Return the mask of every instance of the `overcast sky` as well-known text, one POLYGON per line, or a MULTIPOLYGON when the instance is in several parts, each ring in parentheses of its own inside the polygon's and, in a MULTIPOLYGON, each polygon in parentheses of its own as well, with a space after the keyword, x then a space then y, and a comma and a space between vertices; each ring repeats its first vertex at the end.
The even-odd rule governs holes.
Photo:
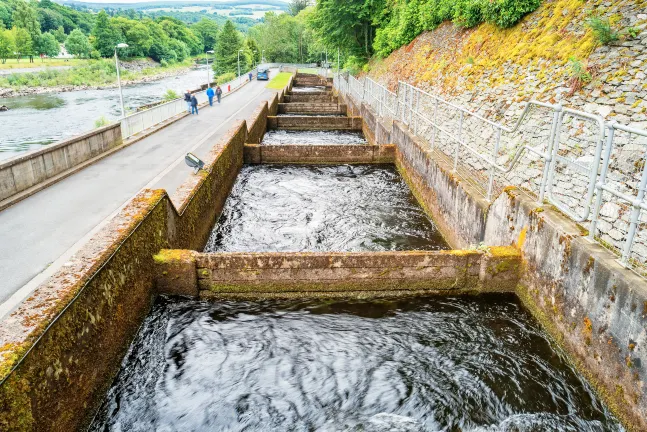
MULTIPOLYGON (((162 3, 182 1, 198 2, 213 3, 225 2, 228 0, 74 0, 79 2, 94 3, 144 3, 142 2, 151 3, 162 3)), ((250 4, 265 4, 264 0, 250 0, 250 4)), ((286 3, 291 0, 278 0, 286 3)), ((66 0, 60 0, 63 2, 66 0)))

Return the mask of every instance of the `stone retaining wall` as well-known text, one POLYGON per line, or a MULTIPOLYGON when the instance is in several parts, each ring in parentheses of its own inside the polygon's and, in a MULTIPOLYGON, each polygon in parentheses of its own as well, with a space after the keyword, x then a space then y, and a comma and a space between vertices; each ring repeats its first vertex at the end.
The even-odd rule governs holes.
POLYGON ((177 287, 174 281, 183 280, 182 293, 204 297, 247 297, 256 299, 271 296, 344 296, 369 295, 376 292, 398 293, 407 292, 507 292, 514 291, 519 276, 520 262, 519 252, 514 248, 494 248, 488 253, 477 251, 441 251, 329 253, 202 253, 187 251, 163 251, 156 257, 157 271, 156 285, 161 291, 170 286, 176 293, 177 287))
POLYGON ((113 148, 122 144, 121 125, 117 124, 106 126, 85 134, 24 154, 0 163, 0 202, 56 176, 113 148))
POLYGON ((395 163, 395 146, 391 145, 376 146, 372 145, 271 145, 245 144, 244 153, 244 162, 248 164, 273 163, 296 164, 302 163, 307 164, 385 163, 395 163))

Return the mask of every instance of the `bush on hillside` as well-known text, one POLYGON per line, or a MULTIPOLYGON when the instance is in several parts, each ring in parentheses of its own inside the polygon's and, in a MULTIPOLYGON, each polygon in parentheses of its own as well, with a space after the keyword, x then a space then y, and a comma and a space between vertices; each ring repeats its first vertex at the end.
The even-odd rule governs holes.
POLYGON ((484 22, 491 23, 502 28, 507 28, 513 26, 527 14, 537 9, 541 5, 541 0, 410 0, 393 7, 383 19, 377 31, 373 46, 377 55, 384 57, 401 46, 409 43, 422 32, 426 30, 432 30, 439 26, 442 22, 450 20, 456 25, 467 28, 472 27, 484 22))

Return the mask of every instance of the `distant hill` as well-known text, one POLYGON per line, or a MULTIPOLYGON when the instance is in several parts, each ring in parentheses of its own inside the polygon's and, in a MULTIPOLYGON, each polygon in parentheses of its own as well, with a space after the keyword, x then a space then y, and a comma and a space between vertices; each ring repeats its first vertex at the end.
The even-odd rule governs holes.
POLYGON ((98 10, 106 8, 119 9, 143 9, 158 8, 199 6, 204 7, 215 6, 219 7, 226 6, 233 6, 237 7, 249 5, 263 5, 279 7, 286 10, 288 5, 288 0, 229 0, 221 1, 207 0, 179 1, 172 0, 168 1, 163 0, 155 1, 141 1, 135 0, 113 1, 92 1, 70 0, 54 0, 58 3, 69 6, 80 6, 85 8, 98 10))

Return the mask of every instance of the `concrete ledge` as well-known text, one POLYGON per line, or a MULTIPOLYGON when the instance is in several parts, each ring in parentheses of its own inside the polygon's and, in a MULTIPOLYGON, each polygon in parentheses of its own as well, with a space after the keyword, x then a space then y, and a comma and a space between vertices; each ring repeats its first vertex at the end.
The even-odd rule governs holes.
POLYGON ((362 131, 362 117, 327 117, 305 116, 301 117, 295 116, 293 117, 268 117, 267 123, 268 129, 303 130, 349 130, 362 131))
POLYGON ((174 257, 169 262, 157 259, 156 284, 159 291, 171 285, 192 265, 196 265, 197 277, 197 289, 208 297, 210 293, 221 294, 307 293, 312 294, 336 292, 381 291, 471 292, 512 291, 518 280, 520 265, 520 254, 513 248, 499 248, 505 252, 457 251, 432 251, 333 253, 187 253, 179 251, 164 251, 159 255, 174 257), (178 258, 184 260, 184 265, 178 265, 178 258), (179 267, 183 273, 177 273, 179 267))
POLYGON ((116 123, 76 137, 24 154, 0 163, 0 201, 6 200, 13 196, 29 189, 104 153, 122 144, 121 129, 120 123, 116 123))
POLYGON ((244 153, 244 162, 248 164, 273 163, 298 164, 326 164, 349 163, 395 163, 395 146, 391 145, 377 146, 367 145, 274 145, 245 144, 244 153))

